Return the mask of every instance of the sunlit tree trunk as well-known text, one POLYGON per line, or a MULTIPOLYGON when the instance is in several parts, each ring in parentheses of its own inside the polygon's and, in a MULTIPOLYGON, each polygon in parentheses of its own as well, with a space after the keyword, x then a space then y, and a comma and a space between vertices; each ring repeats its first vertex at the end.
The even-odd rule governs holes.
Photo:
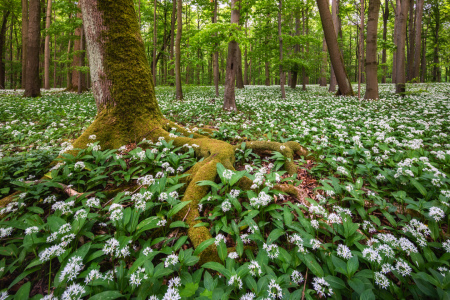
POLYGON ((367 82, 366 83, 366 92, 364 98, 367 99, 378 99, 379 97, 378 87, 377 66, 377 38, 378 20, 380 5, 380 0, 369 0, 367 30, 366 53, 366 62, 365 62, 367 82))
POLYGON ((175 45, 175 77, 176 95, 176 99, 179 100, 183 100, 183 97, 181 81, 181 47, 182 25, 182 0, 174 0, 172 1, 177 1, 177 31, 175 45))
POLYGON ((28 29, 27 60, 26 64, 27 68, 26 76, 27 76, 24 96, 29 97, 36 97, 40 95, 39 65, 40 41, 40 0, 30 0, 29 5, 29 20, 28 29))
MULTIPOLYGON (((50 89, 50 36, 48 32, 46 32, 45 41, 44 62, 44 88, 48 90, 50 89)), ((51 22, 51 18, 52 0, 48 0, 47 4, 46 21, 46 31, 48 31, 50 27, 51 22)))
POLYGON ((389 0, 385 0, 384 8, 383 13, 383 37, 384 45, 382 51, 382 56, 383 74, 381 82, 386 84, 386 79, 387 67, 386 62, 387 64, 387 51, 386 47, 387 37, 387 24, 389 17, 389 0))
MULTIPOLYGON (((228 52, 226 68, 225 83, 224 102, 223 109, 228 110, 237 110, 235 100, 235 80, 237 65, 238 45, 235 40, 231 40, 228 44, 228 52)), ((231 24, 239 24, 239 18, 240 18, 238 5, 237 7, 238 0, 231 0, 231 24)))
POLYGON ((396 9, 398 14, 398 23, 396 41, 397 48, 396 53, 396 93, 399 94, 404 95, 406 85, 405 70, 405 53, 406 31, 406 21, 408 16, 409 4, 409 0, 397 0, 397 5, 396 9))
POLYGON ((323 29, 329 53, 331 62, 334 70, 339 88, 337 93, 338 95, 351 96, 354 94, 347 74, 345 68, 342 55, 339 47, 336 34, 328 4, 327 0, 316 0, 318 5, 320 15, 323 29))

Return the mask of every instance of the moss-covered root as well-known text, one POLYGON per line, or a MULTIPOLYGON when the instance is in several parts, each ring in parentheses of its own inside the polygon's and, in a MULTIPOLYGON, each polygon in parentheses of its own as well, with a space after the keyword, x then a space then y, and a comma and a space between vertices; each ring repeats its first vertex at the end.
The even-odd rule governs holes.
POLYGON ((5 207, 11 202, 15 200, 16 200, 17 197, 16 197, 20 192, 21 191, 17 191, 5 197, 0 200, 0 206, 1 208, 5 207))
MULTIPOLYGON (((297 143, 295 142, 289 142, 283 143, 264 141, 255 141, 246 143, 246 148, 250 148, 256 152, 271 151, 277 151, 284 155, 287 159, 284 166, 287 172, 291 175, 297 173, 297 167, 293 160, 294 160, 294 155, 303 156, 305 157, 308 156, 308 151, 297 143)), ((240 148, 240 145, 235 146, 240 148)))

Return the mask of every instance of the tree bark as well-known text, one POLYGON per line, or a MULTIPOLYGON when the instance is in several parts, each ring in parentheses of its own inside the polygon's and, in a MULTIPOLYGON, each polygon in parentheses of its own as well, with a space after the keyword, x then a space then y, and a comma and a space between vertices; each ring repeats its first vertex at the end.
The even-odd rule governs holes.
POLYGON ((435 82, 441 82, 441 73, 439 63, 439 39, 440 21, 441 23, 440 16, 440 8, 438 7, 434 7, 433 9, 435 16, 434 15, 435 21, 435 27, 433 32, 434 34, 434 42, 433 63, 433 76, 432 80, 435 82))
MULTIPOLYGON (((338 22, 339 6, 337 0, 332 0, 332 20, 334 27, 336 38, 338 34, 338 26, 339 20, 338 22)), ((330 92, 334 92, 336 91, 336 87, 337 81, 333 65, 331 62, 330 67, 330 83, 329 90, 330 92)))
POLYGON ((181 81, 181 47, 182 25, 182 0, 176 0, 177 2, 177 32, 175 44, 175 75, 176 95, 176 99, 179 100, 183 100, 183 97, 181 81))
POLYGON ((50 36, 48 32, 51 22, 51 18, 52 0, 48 0, 47 2, 46 23, 46 29, 44 59, 44 88, 47 90, 51 89, 50 88, 50 36))
MULTIPOLYGON (((235 81, 237 65, 238 45, 235 40, 231 40, 228 44, 228 52, 226 69, 225 82, 224 102, 223 107, 224 110, 237 110, 235 100, 235 81)), ((231 0, 231 24, 239 24, 239 17, 240 19, 239 9, 237 5, 238 0, 231 0)))
POLYGON ((414 0, 410 0, 409 9, 408 35, 407 52, 407 58, 406 79, 409 83, 414 77, 413 76, 413 72, 414 62, 413 64, 414 57, 414 53, 415 49, 414 45, 415 39, 415 27, 414 20, 415 22, 414 13, 414 0))
POLYGON ((420 76, 420 82, 425 82, 426 78, 427 69, 426 56, 426 45, 427 39, 428 27, 427 25, 423 39, 423 43, 421 61, 421 68, 422 68, 420 76))
POLYGON ((327 0, 316 0, 318 5, 320 15, 325 37, 331 61, 336 77, 339 88, 337 94, 345 96, 353 96, 353 91, 344 66, 343 59, 338 43, 336 34, 328 4, 327 0))
MULTIPOLYGON (((295 89, 297 84, 298 78, 298 73, 299 67, 297 63, 294 63, 292 70, 292 76, 290 82, 290 87, 294 89, 295 89)), ((300 11, 297 7, 294 12, 295 16, 295 34, 298 38, 300 35, 300 20, 299 13, 300 11)), ((294 55, 296 58, 300 49, 300 45, 295 43, 294 48, 294 55)))
POLYGON ((22 85, 21 83, 22 88, 25 88, 26 77, 26 73, 27 67, 26 69, 27 52, 28 30, 28 0, 22 0, 22 53, 22 85))
POLYGON ((177 3, 176 0, 172 0, 173 4, 172 8, 171 25, 170 49, 169 51, 170 53, 170 69, 169 73, 170 77, 169 85, 174 87, 174 77, 175 73, 174 66, 174 55, 175 35, 175 30, 176 10, 177 12, 176 7, 177 3))
POLYGON ((236 69, 236 88, 240 89, 244 88, 243 74, 242 69, 242 54, 240 48, 238 43, 238 45, 236 59, 236 64, 237 68, 236 69))
POLYGON ((5 89, 6 77, 5 55, 6 51, 5 52, 6 38, 6 31, 8 18, 10 14, 11 10, 5 10, 3 13, 3 17, 2 24, 0 30, 0 89, 5 89))
POLYGON ((366 92, 364 98, 367 99, 379 99, 377 69, 377 40, 378 18, 380 7, 380 0, 369 0, 367 30, 366 53, 366 62, 365 62, 367 82, 366 85, 366 92))
POLYGON ((422 24, 423 9, 424 1, 425 0, 417 0, 416 7, 416 17, 415 22, 416 26, 415 33, 415 46, 414 55, 413 66, 412 79, 419 81, 420 71, 421 44, 422 24))
POLYGON ((381 82, 386 84, 387 67, 386 62, 387 64, 387 51, 386 47, 387 39, 387 24, 389 17, 389 0, 385 0, 384 8, 383 13, 383 39, 384 43, 382 51, 382 62, 383 74, 381 82))
POLYGON ((363 57, 364 37, 364 19, 365 13, 364 4, 364 0, 360 0, 360 30, 359 47, 359 51, 358 72, 358 99, 360 99, 360 92, 363 73, 362 67, 364 61, 363 57))
POLYGON ((405 53, 406 31, 406 21, 408 16, 409 4, 409 0, 397 0, 398 22, 398 29, 396 39, 397 43, 396 58, 396 93, 404 96, 406 89, 405 66, 405 53))
MULTIPOLYGON (((70 90, 78 93, 78 86, 81 82, 81 86, 82 91, 86 91, 87 89, 86 87, 85 76, 82 76, 81 81, 80 81, 79 75, 84 73, 80 73, 80 69, 83 65, 82 58, 82 54, 85 49, 83 49, 81 40, 82 36, 82 27, 75 29, 75 36, 77 37, 74 41, 74 53, 72 65, 72 80, 70 90)), ((81 2, 78 2, 78 7, 81 11, 77 13, 77 18, 82 19, 81 10, 81 2)))
POLYGON ((39 64, 40 42, 40 0, 30 0, 29 5, 28 43, 27 46, 27 60, 26 64, 27 68, 26 79, 26 83, 24 95, 26 97, 36 97, 40 96, 39 64))
MULTIPOLYGON (((85 77, 83 73, 80 68, 78 75, 78 91, 77 89, 78 94, 80 94, 86 89, 87 89, 85 85, 85 77)), ((82 27, 80 37, 80 48, 83 50, 85 49, 84 42, 85 37, 84 36, 84 31, 82 27)), ((82 67, 84 66, 85 54, 84 56, 85 52, 83 51, 80 54, 80 67, 82 67)), ((50 1, 52 0, 48 0, 50 1)))

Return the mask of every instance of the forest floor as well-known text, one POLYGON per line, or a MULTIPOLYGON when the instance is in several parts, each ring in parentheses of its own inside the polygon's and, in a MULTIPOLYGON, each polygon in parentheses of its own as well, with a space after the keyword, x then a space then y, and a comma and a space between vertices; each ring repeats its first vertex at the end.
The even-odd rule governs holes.
MULTIPOLYGON (((198 161, 194 147, 174 147, 170 141, 135 141, 131 136, 129 144, 114 150, 102 149, 93 135, 91 145, 74 156, 66 153, 72 142, 95 118, 96 108, 92 94, 65 93, 60 89, 44 91, 42 98, 21 98, 22 91, 0 90, 0 198, 15 199, 0 210, 0 292, 14 294, 20 299, 50 292, 55 296, 112 298, 129 297, 160 299, 198 298, 203 299, 261 299, 265 298, 310 299, 329 296, 348 298, 450 298, 450 178, 450 84, 408 84, 405 98, 395 96, 393 84, 380 85, 380 101, 361 101, 354 97, 334 97, 325 87, 307 86, 307 91, 287 89, 284 101, 279 96, 279 86, 249 86, 236 92, 237 112, 222 111, 222 99, 215 99, 212 87, 183 86, 185 101, 174 101, 174 88, 156 87, 157 100, 165 117, 194 132, 202 133, 204 128, 213 130, 212 137, 237 145, 235 171, 229 171, 218 165, 219 177, 215 182, 201 182, 212 189, 199 203, 201 226, 207 227, 214 238, 193 249, 186 235, 186 222, 174 217, 187 203, 182 201, 184 172, 198 161), (294 140, 312 152, 312 157, 298 157, 295 161, 299 168, 297 174, 289 175, 282 169, 286 158, 279 152, 256 153, 245 146, 245 141, 268 140, 283 143, 294 140), (216 245, 221 262, 198 263, 198 254, 212 243, 216 245), (250 191, 240 190, 238 180, 245 175, 254 182, 250 191), (286 184, 295 185, 295 193, 286 194, 276 189, 286 184), (56 157, 59 163, 49 170, 48 166, 56 157)), ((173 128, 172 137, 181 135, 173 128)))

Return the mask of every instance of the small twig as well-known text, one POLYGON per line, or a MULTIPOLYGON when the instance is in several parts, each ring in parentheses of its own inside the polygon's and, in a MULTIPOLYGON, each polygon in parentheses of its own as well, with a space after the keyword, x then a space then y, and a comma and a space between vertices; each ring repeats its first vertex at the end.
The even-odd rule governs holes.
POLYGON ((309 271, 308 267, 305 275, 304 285, 302 293, 302 298, 300 299, 304 300, 305 296, 306 282, 307 282, 308 274, 308 269, 309 271))

